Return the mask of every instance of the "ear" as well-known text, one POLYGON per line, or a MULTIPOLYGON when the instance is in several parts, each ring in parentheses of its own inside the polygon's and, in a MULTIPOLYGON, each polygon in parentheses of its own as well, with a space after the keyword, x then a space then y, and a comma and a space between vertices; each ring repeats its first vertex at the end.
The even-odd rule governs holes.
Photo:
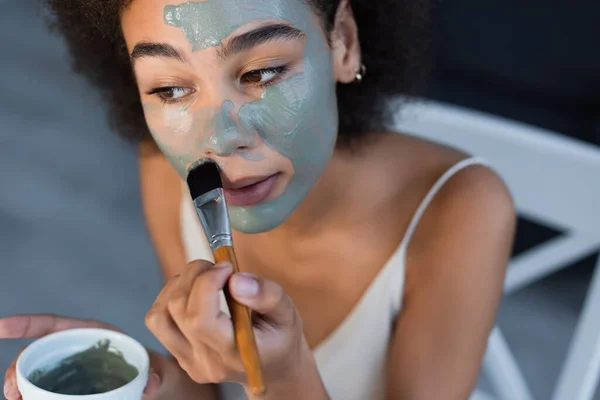
POLYGON ((357 26, 349 0, 342 0, 337 10, 333 30, 331 33, 334 75, 337 81, 343 83, 348 83, 353 82, 356 78, 356 74, 360 71, 361 61, 361 53, 357 26))

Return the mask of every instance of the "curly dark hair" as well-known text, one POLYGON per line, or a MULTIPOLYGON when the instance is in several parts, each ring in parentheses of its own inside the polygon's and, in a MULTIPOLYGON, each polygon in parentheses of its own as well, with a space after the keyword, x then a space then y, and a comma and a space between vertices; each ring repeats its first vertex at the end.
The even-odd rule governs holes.
MULTIPOLYGON (((431 0, 350 0, 358 27, 363 62, 367 67, 366 78, 359 84, 338 84, 337 89, 339 113, 339 133, 338 146, 350 145, 372 131, 384 131, 391 120, 392 112, 387 105, 386 99, 399 94, 412 95, 419 91, 429 68, 428 58, 431 0)), ((85 76, 100 89, 107 104, 111 125, 124 137, 135 140, 151 140, 144 117, 136 83, 120 25, 120 13, 134 0, 46 0, 52 18, 51 25, 64 35, 70 49, 74 69, 85 76)), ((326 33, 330 33, 333 28, 336 12, 341 0, 306 0, 322 19, 326 33)))

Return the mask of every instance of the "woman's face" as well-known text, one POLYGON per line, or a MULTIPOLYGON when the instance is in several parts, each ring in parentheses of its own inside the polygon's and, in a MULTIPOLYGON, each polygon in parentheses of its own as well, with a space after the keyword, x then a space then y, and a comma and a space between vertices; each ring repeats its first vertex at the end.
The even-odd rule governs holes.
POLYGON ((256 233, 275 228, 288 218, 322 174, 335 147, 338 123, 333 57, 318 18, 307 3, 301 0, 213 0, 186 2, 158 0, 135 0, 122 14, 122 26, 133 64, 147 123, 156 142, 181 176, 185 178, 191 164, 200 159, 212 158, 221 166, 225 188, 245 188, 229 191, 228 200, 232 226, 241 232, 256 233))

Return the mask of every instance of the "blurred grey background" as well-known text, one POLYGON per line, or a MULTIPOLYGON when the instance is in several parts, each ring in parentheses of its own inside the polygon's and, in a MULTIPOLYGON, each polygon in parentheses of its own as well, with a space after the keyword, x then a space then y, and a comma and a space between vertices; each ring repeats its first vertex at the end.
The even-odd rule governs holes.
MULTIPOLYGON (((108 127, 98 94, 83 78, 72 73, 62 39, 50 33, 44 24, 41 6, 38 0, 0 0, 0 317, 20 313, 53 313, 101 320, 115 324, 151 348, 162 348, 145 328, 143 318, 161 287, 159 268, 147 236, 140 206, 135 148, 119 139, 108 127)), ((535 1, 513 3, 499 0, 447 1, 437 10, 434 38, 437 65, 428 91, 430 97, 488 111, 558 131, 597 144, 600 139, 600 59, 597 50, 594 24, 600 19, 600 6, 591 1, 578 2, 576 9, 563 0, 547 9, 547 2, 535 1)), ((498 321, 538 399, 549 399, 584 297, 593 262, 592 257, 504 300, 498 321)), ((515 252, 553 237, 557 233, 521 219, 515 252)), ((0 371, 4 371, 26 341, 0 340, 0 371)))
MULTIPOLYGON (((40 2, 35 0, 6 0, 0 3, 0 293, 0 316, 22 313, 55 313, 112 322, 150 346, 159 346, 144 326, 143 318, 162 286, 159 268, 147 236, 140 206, 135 148, 121 140, 109 129, 98 94, 84 79, 71 71, 68 55, 60 37, 50 33, 45 25, 40 2)), ((5 369, 20 347, 28 342, 0 340, 0 371, 5 369)))

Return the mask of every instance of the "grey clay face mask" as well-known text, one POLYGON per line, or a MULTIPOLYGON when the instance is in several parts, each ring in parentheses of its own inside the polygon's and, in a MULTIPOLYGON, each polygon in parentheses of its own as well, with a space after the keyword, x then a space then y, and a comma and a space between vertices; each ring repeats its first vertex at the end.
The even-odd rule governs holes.
POLYGON ((267 88, 261 98, 239 105, 237 119, 232 117, 236 105, 224 98, 221 107, 194 111, 166 105, 163 111, 154 109, 153 105, 144 106, 148 117, 156 111, 165 115, 160 127, 149 123, 153 135, 161 148, 182 177, 186 176, 189 165, 209 152, 227 157, 243 146, 251 150, 240 154, 250 160, 260 158, 252 149, 261 145, 260 141, 290 160, 294 168, 294 174, 279 198, 249 207, 230 206, 231 225, 234 229, 247 233, 256 233, 271 230, 285 221, 300 203, 322 174, 335 146, 338 125, 337 104, 330 51, 310 7, 302 0, 210 0, 203 2, 192 2, 165 6, 164 11, 164 22, 182 30, 195 51, 218 45, 236 29, 252 21, 268 19, 277 19, 286 21, 306 34, 306 40, 302 70, 267 88))

